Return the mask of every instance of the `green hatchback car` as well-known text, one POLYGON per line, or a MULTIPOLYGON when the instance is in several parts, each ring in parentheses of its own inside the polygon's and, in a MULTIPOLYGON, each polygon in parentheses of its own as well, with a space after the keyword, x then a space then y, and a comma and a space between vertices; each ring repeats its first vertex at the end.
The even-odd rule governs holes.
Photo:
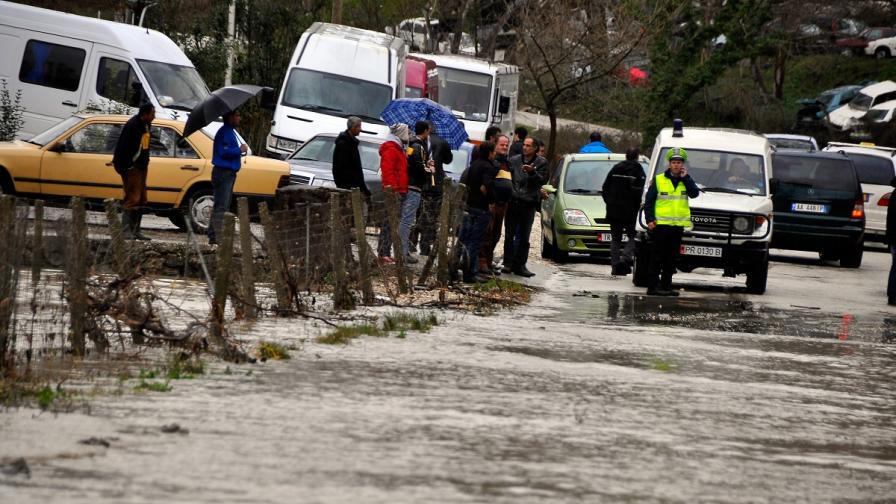
MULTIPOLYGON (((566 260, 570 252, 586 254, 608 254, 610 245, 610 226, 606 219, 606 209, 601 190, 607 175, 613 166, 626 159, 624 154, 570 154, 565 156, 548 184, 541 187, 547 196, 542 202, 541 214, 542 224, 542 257, 559 262, 566 260)), ((639 160, 646 173, 650 162, 647 157, 641 156, 639 160)))

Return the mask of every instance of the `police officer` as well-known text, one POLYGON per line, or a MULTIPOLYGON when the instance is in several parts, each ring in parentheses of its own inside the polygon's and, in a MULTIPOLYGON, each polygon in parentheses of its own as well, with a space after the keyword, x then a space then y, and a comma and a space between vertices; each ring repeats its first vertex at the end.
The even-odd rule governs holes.
POLYGON ((699 197, 699 188, 686 171, 687 153, 683 148, 672 148, 667 153, 668 169, 654 178, 648 190, 645 201, 645 216, 651 238, 652 245, 648 275, 648 295, 670 296, 678 296, 678 292, 672 289, 671 281, 679 254, 684 229, 691 226, 688 199, 699 197))

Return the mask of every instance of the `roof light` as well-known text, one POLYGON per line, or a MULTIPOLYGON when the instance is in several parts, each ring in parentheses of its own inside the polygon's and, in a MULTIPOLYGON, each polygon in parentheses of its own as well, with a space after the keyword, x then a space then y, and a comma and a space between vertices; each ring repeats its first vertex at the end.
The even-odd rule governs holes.
POLYGON ((865 147, 876 147, 876 144, 872 142, 860 142, 860 144, 858 145, 865 147))
POLYGON ((683 137, 683 119, 673 119, 673 130, 672 137, 678 138, 683 137))

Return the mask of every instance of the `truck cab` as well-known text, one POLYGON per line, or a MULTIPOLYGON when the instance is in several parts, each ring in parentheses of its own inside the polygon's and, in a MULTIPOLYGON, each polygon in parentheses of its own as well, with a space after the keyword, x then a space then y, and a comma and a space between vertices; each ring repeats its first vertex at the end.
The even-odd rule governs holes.
MULTIPOLYGON (((686 273, 698 268, 720 269, 725 277, 746 276, 747 291, 756 294, 765 293, 773 225, 772 219, 773 207, 770 190, 772 148, 767 138, 754 132, 740 130, 708 128, 665 128, 657 137, 652 155, 644 196, 650 184, 668 168, 664 157, 670 148, 683 147, 688 153, 687 170, 700 189, 699 197, 689 200, 691 222, 684 232, 677 269, 686 273)), ((642 208, 638 218, 636 244, 636 257, 633 280, 638 287, 647 287, 651 248, 650 237, 642 208)))

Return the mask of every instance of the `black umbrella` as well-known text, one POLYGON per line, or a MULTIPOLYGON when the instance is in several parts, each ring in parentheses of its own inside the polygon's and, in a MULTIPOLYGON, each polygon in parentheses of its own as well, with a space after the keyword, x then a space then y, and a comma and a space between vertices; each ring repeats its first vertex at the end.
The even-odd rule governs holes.
POLYGON ((263 91, 268 93, 272 92, 273 88, 243 84, 236 84, 217 89, 196 106, 192 110, 186 122, 183 134, 184 138, 203 128, 221 116, 238 108, 251 98, 263 91))

